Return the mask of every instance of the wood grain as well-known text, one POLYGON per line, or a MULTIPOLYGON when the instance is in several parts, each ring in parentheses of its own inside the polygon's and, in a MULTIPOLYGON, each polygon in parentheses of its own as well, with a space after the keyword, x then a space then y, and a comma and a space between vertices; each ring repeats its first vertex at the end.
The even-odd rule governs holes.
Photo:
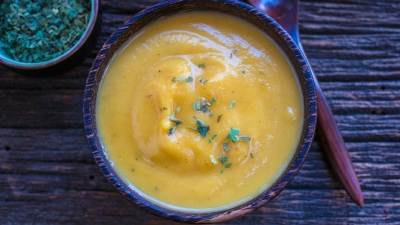
MULTIPOLYGON (((388 223, 395 224, 400 221, 400 63, 400 4, 396 1, 364 1, 360 0, 338 1, 305 0, 300 2, 300 33, 303 46, 333 112, 349 151, 364 194, 365 207, 361 209, 350 200, 335 176, 317 137, 302 168, 288 187, 274 200, 250 215, 223 224, 371 224, 388 223)), ((41 79, 25 78, 0 65, 0 224, 176 224, 148 214, 132 205, 123 198, 109 185, 96 166, 88 148, 83 128, 82 115, 83 91, 90 66, 98 50, 116 28, 134 13, 159 1, 103 1, 103 28, 100 40, 90 58, 77 68, 60 77, 41 79)))

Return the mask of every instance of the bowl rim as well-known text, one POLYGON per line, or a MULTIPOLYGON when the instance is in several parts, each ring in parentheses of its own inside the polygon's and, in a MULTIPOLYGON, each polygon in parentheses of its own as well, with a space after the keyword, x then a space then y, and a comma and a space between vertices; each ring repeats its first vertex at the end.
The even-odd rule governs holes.
POLYGON ((47 68, 57 64, 65 60, 75 54, 88 40, 91 34, 95 28, 96 21, 98 20, 99 14, 99 0, 90 0, 91 7, 90 10, 90 15, 89 19, 88 24, 84 32, 78 41, 70 48, 58 57, 46 61, 40 62, 36 62, 32 63, 26 62, 21 62, 13 59, 5 54, 0 52, 0 63, 13 68, 25 70, 37 70, 47 68))
MULTIPOLYGON (((85 131, 89 147, 95 160, 101 171, 111 185, 122 195, 128 200, 146 211, 155 215, 180 222, 205 223, 221 222, 242 216, 251 212, 270 201, 285 188, 294 177, 303 163, 311 146, 315 131, 316 126, 317 112, 316 95, 313 75, 308 61, 303 53, 288 34, 279 24, 259 10, 239 1, 229 0, 205 0, 201 1, 191 0, 169 0, 157 4, 143 10, 130 18, 114 32, 102 47, 94 61, 86 83, 84 96, 83 113, 85 131), (95 106, 96 104, 97 92, 102 78, 105 74, 100 74, 107 66, 114 53, 108 54, 115 41, 122 36, 126 35, 128 29, 142 20, 147 16, 159 13, 161 9, 187 3, 193 3, 223 5, 234 8, 255 17, 264 23, 264 28, 277 35, 276 37, 279 41, 272 37, 273 40, 278 43, 289 59, 296 73, 303 98, 304 106, 304 121, 301 138, 296 151, 286 169, 279 177, 274 184, 265 190, 257 197, 240 205, 230 209, 216 212, 195 214, 174 211, 162 207, 151 202, 140 196, 140 194, 129 188, 115 172, 104 153, 97 131, 95 106)), ((194 8, 189 11, 204 11, 205 9, 194 8)), ((175 14, 186 10, 177 10, 167 15, 175 14)), ((150 19, 152 22, 159 17, 150 19)))

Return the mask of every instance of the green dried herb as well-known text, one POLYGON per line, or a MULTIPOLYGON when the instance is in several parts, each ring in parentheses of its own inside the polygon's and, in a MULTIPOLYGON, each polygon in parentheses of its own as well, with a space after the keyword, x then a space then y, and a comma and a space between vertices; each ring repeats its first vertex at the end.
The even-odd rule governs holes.
POLYGON ((236 104, 235 100, 233 100, 229 107, 230 108, 234 108, 232 107, 236 104))
POLYGON ((204 122, 199 119, 197 121, 197 130, 204 139, 210 129, 210 126, 207 126, 204 122))
POLYGON ((221 117, 224 115, 222 114, 218 116, 217 119, 217 123, 219 123, 221 119, 221 117))
POLYGON ((210 103, 210 105, 212 105, 216 102, 216 98, 214 97, 213 97, 210 103))
POLYGON ((225 165, 225 168, 230 168, 232 165, 232 163, 228 163, 230 164, 225 165))
POLYGON ((179 113, 180 111, 180 107, 179 105, 176 109, 176 112, 179 113))
POLYGON ((193 77, 192 76, 188 76, 186 79, 186 82, 193 82, 193 77))
POLYGON ((177 78, 178 82, 183 83, 185 79, 184 78, 183 76, 180 76, 177 78))
POLYGON ((178 124, 183 122, 183 120, 175 118, 174 113, 175 112, 172 112, 169 119, 174 122, 178 124))
POLYGON ((176 126, 173 126, 168 132, 168 136, 170 136, 175 132, 176 128, 176 126))
POLYGON ((0 48, 11 58, 17 61, 29 63, 49 61, 63 54, 75 45, 82 36, 88 24, 90 15, 90 1, 84 0, 43 0, 39 1, 29 0, 2 0, 0 4, 0 48))
POLYGON ((237 139, 237 141, 241 141, 250 142, 251 138, 252 137, 246 136, 239 136, 237 139))
POLYGON ((229 146, 228 145, 228 141, 225 141, 223 146, 223 150, 227 151, 230 150, 229 146))
POLYGON ((174 76, 171 81, 174 82, 176 82, 176 77, 174 76))
POLYGON ((227 156, 221 156, 217 159, 219 159, 222 165, 223 165, 227 162, 228 158, 227 156))
POLYGON ((236 142, 238 138, 237 136, 240 132, 240 130, 239 129, 231 128, 230 132, 226 138, 232 140, 232 142, 236 142))
POLYGON ((251 158, 254 158, 253 154, 251 152, 250 154, 251 158))
POLYGON ((200 68, 205 68, 206 66, 206 64, 204 63, 202 63, 197 66, 200 68))

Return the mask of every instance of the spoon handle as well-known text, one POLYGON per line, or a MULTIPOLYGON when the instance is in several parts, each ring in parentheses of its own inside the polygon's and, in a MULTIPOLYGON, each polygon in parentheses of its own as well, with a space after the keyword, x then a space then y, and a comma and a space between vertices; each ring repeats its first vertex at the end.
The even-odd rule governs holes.
MULTIPOLYGON (((315 86, 317 94, 317 132, 321 140, 323 147, 327 153, 331 165, 350 197, 360 206, 364 206, 364 201, 359 182, 354 170, 349 154, 339 130, 337 126, 328 103, 320 87, 317 79, 313 71, 312 72, 315 82, 315 86)), ((305 55, 300 41, 298 29, 298 18, 299 0, 249 0, 250 4, 259 9, 271 17, 276 21, 287 31, 294 41, 303 52, 305 55)))

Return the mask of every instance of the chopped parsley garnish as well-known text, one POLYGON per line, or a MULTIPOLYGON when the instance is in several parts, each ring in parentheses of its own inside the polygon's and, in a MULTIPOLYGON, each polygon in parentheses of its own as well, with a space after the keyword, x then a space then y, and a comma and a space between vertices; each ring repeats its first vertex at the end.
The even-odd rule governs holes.
POLYGON ((207 78, 206 80, 203 80, 203 84, 207 83, 208 82, 207 78))
POLYGON ((212 105, 216 102, 216 98, 214 97, 213 97, 210 103, 210 105, 212 105))
POLYGON ((221 170, 220 173, 223 174, 224 170, 221 170))
POLYGON ((197 100, 196 103, 195 101, 193 105, 194 109, 194 110, 199 111, 200 109, 200 104, 197 100))
POLYGON ((247 73, 243 70, 242 73, 243 74, 247 73))
POLYGON ((250 154, 251 158, 254 158, 253 154, 251 152, 250 154))
POLYGON ((211 143, 213 139, 215 139, 216 136, 217 138, 217 134, 215 134, 210 138, 209 137, 208 142, 211 143))
POLYGON ((240 130, 239 129, 231 128, 230 132, 226 138, 229 139, 233 140, 231 141, 235 143, 236 142, 238 138, 237 136, 240 132, 240 130))
POLYGON ((174 122, 178 124, 183 122, 184 121, 176 118, 175 119, 174 112, 172 112, 169 119, 174 122))
POLYGON ((206 64, 204 63, 202 63, 197 66, 200 68, 205 68, 206 66, 206 64))
POLYGON ((237 139, 237 141, 242 141, 249 142, 251 139, 251 137, 247 136, 239 136, 237 139))
POLYGON ((202 105, 199 110, 205 113, 206 113, 210 112, 209 108, 205 105, 202 105))
POLYGON ((221 117, 224 115, 222 114, 218 116, 217 119, 217 123, 219 123, 221 119, 221 117))
POLYGON ((226 162, 227 162, 228 158, 227 156, 221 156, 217 158, 220 160, 220 161, 223 166, 226 162))
POLYGON ((176 77, 174 76, 171 81, 174 82, 176 81, 176 77))
POLYGON ((192 76, 188 76, 186 79, 186 82, 193 82, 193 77, 192 76))
POLYGON ((215 159, 213 155, 210 155, 210 159, 213 164, 217 164, 217 160, 215 159))
POLYGON ((230 57, 231 60, 233 55, 233 54, 231 52, 230 57))
POLYGON ((185 79, 184 78, 183 76, 179 76, 177 80, 181 83, 183 83, 185 79))
POLYGON ((198 80, 200 82, 204 81, 202 80, 204 79, 200 77, 198 80))
POLYGON ((168 132, 168 136, 170 136, 175 132, 176 128, 176 126, 173 126, 168 132))
POLYGON ((179 113, 180 111, 180 107, 179 105, 176 109, 176 112, 179 113))
POLYGON ((203 138, 206 136, 210 129, 210 126, 207 126, 204 122, 199 119, 197 121, 197 130, 203 138))
POLYGON ((230 164, 225 165, 225 168, 230 168, 232 165, 232 163, 228 163, 230 164))
POLYGON ((233 100, 229 107, 229 108, 233 108, 233 106, 237 103, 235 102, 237 101, 233 100))
POLYGON ((210 117, 214 116, 214 114, 212 113, 210 113, 210 117))
POLYGON ((230 150, 229 146, 228 145, 228 141, 225 141, 223 146, 223 150, 227 151, 230 150))
POLYGON ((163 107, 163 110, 167 110, 169 108, 163 107))

